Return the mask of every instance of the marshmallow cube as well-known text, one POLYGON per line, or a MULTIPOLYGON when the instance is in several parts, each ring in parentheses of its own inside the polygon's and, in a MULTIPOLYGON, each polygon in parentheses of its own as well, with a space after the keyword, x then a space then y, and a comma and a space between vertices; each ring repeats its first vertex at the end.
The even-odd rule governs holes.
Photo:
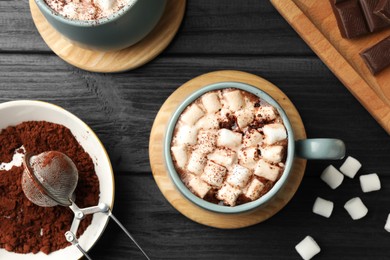
POLYGON ((203 197, 208 193, 211 188, 207 183, 203 181, 197 176, 192 176, 188 184, 195 194, 201 198, 205 198, 203 197))
POLYGON ((326 200, 319 197, 318 196, 313 206, 313 213, 320 215, 324 217, 329 218, 331 215, 334 207, 334 203, 331 201, 326 200))
POLYGON ((233 91, 225 92, 224 95, 224 97, 227 102, 228 106, 231 111, 237 111, 242 108, 245 104, 245 102, 241 94, 240 90, 235 90, 233 91))
POLYGON ((201 118, 196 122, 195 126, 199 129, 209 130, 212 129, 218 129, 219 127, 218 116, 214 114, 209 114, 201 118))
POLYGON ((344 177, 344 175, 337 170, 333 165, 329 165, 322 173, 320 178, 326 183, 333 189, 335 189, 339 186, 340 186, 343 181, 344 177))
POLYGON ((260 159, 256 166, 254 173, 256 175, 264 178, 274 182, 276 181, 278 177, 280 172, 280 168, 278 166, 272 165, 262 159, 260 159))
POLYGON ((340 170, 342 173, 350 178, 354 178, 354 177, 358 171, 361 167, 362 166, 360 162, 354 158, 350 156, 347 157, 347 158, 340 168, 340 170))
POLYGON ((210 153, 215 149, 216 145, 216 131, 214 130, 200 130, 198 135, 197 138, 197 145, 198 143, 197 151, 198 149, 201 153, 206 154, 210 153))
POLYGON ((189 159, 187 167, 187 170, 197 175, 201 174, 202 173, 207 161, 207 160, 204 154, 198 150, 196 150, 192 152, 189 159))
POLYGON ((241 190, 233 187, 228 184, 226 184, 219 190, 218 191, 216 197, 220 200, 224 201, 224 203, 229 205, 231 206, 235 206, 237 198, 241 194, 241 190))
POLYGON ((202 109, 196 104, 192 104, 191 106, 187 107, 181 116, 181 120, 186 124, 192 126, 202 117, 203 117, 204 113, 202 109))
POLYGON ((230 130, 226 129, 223 128, 218 131, 217 144, 218 146, 223 147, 223 146, 234 149, 240 145, 242 140, 242 135, 239 133, 234 132, 230 130))
POLYGON ((261 106, 260 108, 259 106, 257 113, 255 114, 265 120, 270 121, 276 119, 277 115, 277 114, 274 107, 270 106, 261 106))
POLYGON ((180 168, 184 168, 186 164, 188 159, 187 152, 187 146, 183 145, 178 145, 180 146, 175 146, 171 147, 171 149, 173 156, 175 159, 178 167, 180 168))
POLYGON ((371 173, 373 174, 361 175, 359 178, 362 190, 362 191, 366 193, 367 192, 376 191, 381 189, 381 185, 380 180, 377 174, 375 173, 371 173))
POLYGON ((248 187, 245 193, 245 196, 253 201, 259 198, 261 194, 261 192, 264 188, 265 185, 256 178, 253 178, 253 179, 248 186, 248 187))
POLYGON ((260 149, 262 158, 269 162, 278 163, 282 161, 283 157, 283 146, 279 145, 275 145, 273 146, 267 146, 263 148, 260 149))
POLYGON ((368 213, 368 209, 367 208, 363 203, 359 197, 357 197, 351 199, 345 203, 344 207, 350 215, 354 221, 362 218, 368 213))
POLYGON ((306 236, 300 243, 296 245, 295 249, 304 260, 308 260, 312 258, 320 252, 321 250, 319 246, 314 239, 310 236, 306 236))
POLYGON ((263 139, 263 137, 261 133, 259 133, 256 129, 252 129, 245 133, 245 134, 243 138, 243 145, 244 147, 257 146, 257 145, 262 143, 263 139))
POLYGON ((219 188, 221 187, 224 180, 224 178, 226 174, 226 168, 211 161, 208 161, 203 173, 201 176, 201 179, 211 185, 215 187, 219 188))
POLYGON ((244 129, 247 126, 252 122, 254 118, 254 114, 252 110, 248 109, 243 109, 241 110, 240 110, 235 113, 236 119, 238 126, 240 129, 244 129))
POLYGON ((231 166, 233 163, 237 161, 237 153, 229 149, 218 148, 214 150, 213 153, 208 154, 207 158, 220 165, 227 167, 231 166))
POLYGON ((267 143, 269 145, 273 144, 279 141, 283 140, 287 138, 287 133, 285 128, 283 124, 277 123, 273 123, 275 124, 268 124, 263 127, 263 132, 265 136, 265 143, 267 143))
POLYGON ((196 144, 197 140, 197 129, 196 131, 195 127, 191 127, 187 125, 182 125, 179 129, 176 135, 176 142, 179 144, 192 145, 196 144))
POLYGON ((229 173, 226 181, 233 187, 241 189, 245 187, 247 184, 251 176, 251 173, 249 169, 238 164, 236 164, 235 166, 234 164, 233 170, 229 173))
POLYGON ((98 1, 94 1, 99 5, 100 8, 104 10, 108 10, 111 9, 116 1, 114 0, 96 0, 98 1))
POLYGON ((238 155, 239 163, 244 166, 248 168, 253 169, 256 165, 259 158, 259 154, 257 148, 255 147, 248 147, 250 148, 243 149, 238 152, 238 155))
POLYGON ((385 227, 384 227, 387 232, 390 232, 390 214, 389 214, 386 222, 385 227))
POLYGON ((211 92, 204 94, 201 99, 202 99, 202 103, 208 113, 214 113, 218 111, 222 107, 217 93, 211 92))

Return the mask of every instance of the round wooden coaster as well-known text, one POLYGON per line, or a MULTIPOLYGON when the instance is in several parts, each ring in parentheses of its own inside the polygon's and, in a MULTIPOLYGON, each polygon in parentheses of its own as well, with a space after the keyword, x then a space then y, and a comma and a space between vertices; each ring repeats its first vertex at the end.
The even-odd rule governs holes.
POLYGON ((291 121, 296 139, 306 139, 305 129, 300 116, 293 104, 283 92, 271 83, 262 78, 252 74, 238 71, 217 71, 199 76, 187 82, 175 91, 165 102, 162 106, 155 119, 151 132, 149 146, 149 154, 152 171, 155 180, 164 197, 169 201, 171 205, 184 215, 192 220, 201 224, 218 228, 240 228, 245 227, 259 223, 269 218, 278 212, 285 206, 295 193, 303 177, 306 165, 306 160, 297 158, 294 161, 292 172, 286 184, 280 191, 277 196, 266 205, 253 211, 237 214, 223 214, 211 212, 197 206, 188 200, 177 190, 168 174, 164 161, 163 154, 163 142, 167 124, 173 113, 180 103, 195 90, 207 85, 224 81, 233 81, 245 83, 255 86, 271 95, 284 109, 291 121))
POLYGON ((82 48, 74 44, 55 30, 47 21, 38 8, 34 0, 29 0, 30 8, 33 20, 40 34, 46 43, 60 58, 74 66, 87 71, 111 73, 116 72, 121 72, 134 69, 145 64, 154 58, 166 48, 176 34, 184 16, 186 0, 168 0, 165 10, 160 20, 154 29, 142 40, 136 44, 125 49, 118 51, 107 52, 95 51, 82 48))

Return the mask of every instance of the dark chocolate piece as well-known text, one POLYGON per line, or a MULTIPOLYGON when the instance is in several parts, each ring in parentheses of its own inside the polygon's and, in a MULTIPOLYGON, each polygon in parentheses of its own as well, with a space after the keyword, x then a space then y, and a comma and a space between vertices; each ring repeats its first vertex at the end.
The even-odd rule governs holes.
POLYGON ((337 22, 342 37, 351 39, 359 36, 364 35, 370 32, 366 24, 366 20, 358 0, 351 0, 345 1, 335 4, 334 0, 330 0, 337 22))
POLYGON ((390 0, 379 0, 379 2, 375 8, 374 11, 374 13, 389 23, 390 23, 390 0))
POLYGON ((363 59, 370 70, 374 75, 378 73, 387 67, 390 66, 390 36, 379 42, 373 46, 367 49, 360 53, 360 55, 363 59))
POLYGON ((379 2, 379 0, 360 0, 360 3, 366 19, 370 32, 375 32, 390 26, 390 23, 389 23, 374 13, 374 9, 375 9, 379 2))

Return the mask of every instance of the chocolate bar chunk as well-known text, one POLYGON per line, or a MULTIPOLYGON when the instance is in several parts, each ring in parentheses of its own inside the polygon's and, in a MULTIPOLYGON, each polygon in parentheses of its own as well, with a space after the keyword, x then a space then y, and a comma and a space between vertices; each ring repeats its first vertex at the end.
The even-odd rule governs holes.
POLYGON ((379 2, 375 8, 374 11, 375 14, 381 17, 381 18, 389 23, 390 23, 390 0, 379 0, 379 2))
POLYGON ((390 36, 371 47, 367 49, 360 53, 360 55, 370 70, 374 75, 378 73, 387 67, 390 66, 390 36))
POLYGON ((360 5, 359 0, 350 0, 341 2, 336 4, 334 0, 330 0, 342 37, 351 39, 368 33, 370 32, 366 24, 366 20, 360 5))
POLYGON ((380 17, 374 13, 374 9, 376 8, 379 2, 379 0, 360 0, 360 3, 364 13, 370 32, 375 32, 390 26, 390 23, 384 20, 380 17))

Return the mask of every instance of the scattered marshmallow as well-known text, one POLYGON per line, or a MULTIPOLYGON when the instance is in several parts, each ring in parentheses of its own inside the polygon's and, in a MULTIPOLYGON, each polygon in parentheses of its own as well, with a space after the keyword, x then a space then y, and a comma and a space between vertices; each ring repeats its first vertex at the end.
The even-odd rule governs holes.
POLYGON ((329 218, 331 215, 334 207, 334 203, 331 201, 323 199, 319 197, 318 196, 313 206, 313 213, 320 215, 324 217, 329 218))
POLYGON ((197 175, 201 174, 202 173, 207 161, 207 159, 204 154, 200 151, 198 150, 194 150, 191 154, 188 162, 187 169, 189 171, 197 175))
POLYGON ((358 171, 361 167, 362 166, 360 162, 354 158, 350 156, 347 157, 347 158, 340 168, 340 170, 342 173, 350 178, 354 178, 354 177, 358 171))
POLYGON ((263 132, 265 136, 265 137, 264 141, 269 145, 273 144, 279 141, 284 140, 287 138, 287 133, 285 128, 283 124, 279 123, 276 123, 272 124, 268 124, 263 127, 263 132))
POLYGON ((384 227, 387 232, 390 232, 390 214, 389 214, 386 222, 385 227, 384 227))
POLYGON ((219 190, 218 191, 216 195, 217 199, 221 200, 226 204, 231 206, 235 206, 237 198, 241 194, 241 190, 233 187, 228 184, 224 184, 224 186, 219 190))
POLYGON ((221 147, 222 146, 223 148, 223 146, 234 149, 235 148, 239 146, 240 146, 242 140, 242 136, 240 133, 234 132, 230 130, 224 128, 219 130, 218 129, 217 138, 217 145, 221 147))
POLYGON ((356 197, 351 199, 345 203, 344 207, 350 215, 354 221, 362 218, 368 213, 368 209, 367 208, 363 203, 359 197, 356 197))
POLYGON ((171 149, 173 156, 176 161, 178 167, 180 168, 184 168, 186 164, 188 159, 187 150, 187 146, 185 145, 178 145, 180 146, 175 146, 171 147, 171 149))
POLYGON ((261 133, 260 133, 255 129, 251 129, 244 135, 243 140, 243 146, 245 147, 256 146, 262 143, 263 137, 261 133))
POLYGON ((235 164, 231 172, 229 173, 226 181, 233 187, 240 188, 240 189, 244 188, 247 184, 251 176, 251 174, 250 170, 238 164, 235 164))
POLYGON ((208 159, 213 161, 218 164, 223 166, 228 167, 230 166, 237 161, 237 157, 236 152, 233 151, 229 149, 220 148, 216 148, 214 151, 207 156, 208 159))
POLYGON ((263 148, 260 149, 262 158, 266 160, 267 161, 274 163, 278 163, 282 161, 284 154, 283 150, 284 150, 283 146, 279 145, 275 145, 273 146, 267 146, 263 148))
POLYGON ((205 198, 203 197, 208 193, 211 188, 211 186, 207 184, 207 183, 203 181, 197 176, 192 176, 188 184, 190 188, 195 194, 201 198, 205 198))
POLYGON ((227 170, 226 168, 211 161, 208 161, 204 169, 204 171, 202 175, 201 174, 201 179, 206 182, 212 186, 219 188, 221 187, 225 177, 227 170))
POLYGON ((254 114, 252 110, 250 109, 243 109, 241 110, 240 110, 235 113, 236 119, 237 124, 240 129, 244 129, 247 126, 252 122, 254 118, 254 114))
POLYGON ((260 181, 256 178, 253 178, 253 179, 248 186, 248 187, 245 193, 245 196, 253 201, 254 200, 258 199, 260 197, 261 193, 264 188, 265 185, 260 181))
POLYGON ((277 117, 277 113, 274 107, 270 106, 260 106, 257 111, 256 116, 262 118, 264 120, 269 121, 273 120, 277 117))
POLYGON ((278 166, 269 164, 269 163, 262 159, 260 159, 256 166, 254 173, 256 175, 264 178, 274 182, 278 179, 280 171, 280 169, 278 166))
POLYGON ((375 173, 371 173, 373 174, 361 175, 359 178, 361 187, 363 192, 369 192, 376 191, 381 189, 381 185, 380 180, 377 174, 375 173))
POLYGON ((193 127, 186 125, 182 125, 184 126, 180 127, 176 135, 176 140, 178 144, 192 145, 196 144, 197 140, 197 131, 195 127, 193 127))
POLYGON ((201 99, 204 107, 207 111, 209 113, 214 113, 218 111, 222 107, 217 93, 213 92, 209 92, 205 94, 203 94, 201 99))
POLYGON ((319 246, 314 239, 310 236, 306 236, 300 243, 296 245, 295 249, 304 260, 308 260, 312 258, 320 252, 321 250, 319 246))
POLYGON ((196 104, 192 104, 192 105, 185 109, 185 110, 181 116, 181 120, 186 124, 191 126, 195 125, 195 124, 200 118, 204 116, 204 113, 202 109, 196 104))
POLYGON ((329 165, 322 173, 320 178, 326 183, 333 189, 335 189, 339 186, 340 186, 343 181, 344 177, 344 175, 337 170, 333 165, 329 165))
POLYGON ((230 110, 233 111, 237 111, 242 108, 245 104, 245 103, 240 90, 236 90, 232 91, 226 92, 224 94, 224 97, 227 103, 230 110))

